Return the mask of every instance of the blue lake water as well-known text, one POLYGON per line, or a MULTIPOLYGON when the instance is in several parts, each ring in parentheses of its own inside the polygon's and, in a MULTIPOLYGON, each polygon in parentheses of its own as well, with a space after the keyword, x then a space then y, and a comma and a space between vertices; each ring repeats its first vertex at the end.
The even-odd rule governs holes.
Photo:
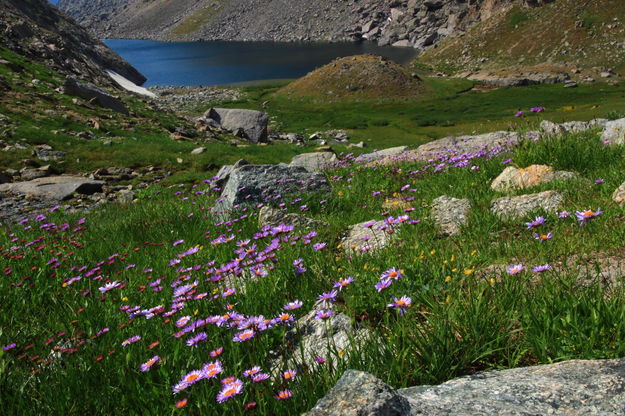
POLYGON ((224 85, 265 80, 288 79, 297 78, 339 57, 368 53, 383 56, 403 64, 415 57, 415 52, 413 48, 381 47, 371 43, 291 43, 259 42, 228 42, 224 41, 206 42, 164 42, 109 39, 104 42, 119 54, 148 78, 145 86, 175 85, 180 86, 215 85, 224 85))

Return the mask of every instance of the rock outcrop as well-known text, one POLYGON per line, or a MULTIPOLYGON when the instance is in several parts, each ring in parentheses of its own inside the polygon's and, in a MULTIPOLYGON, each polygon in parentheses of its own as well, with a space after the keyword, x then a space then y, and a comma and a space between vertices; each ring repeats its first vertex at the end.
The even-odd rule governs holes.
POLYGON ((311 172, 320 171, 324 170, 333 166, 338 160, 336 156, 333 152, 316 152, 314 153, 306 153, 298 155, 292 158, 289 166, 300 166, 311 172))
POLYGON ((459 199, 443 195, 437 198, 433 201, 432 216, 437 224, 445 235, 450 236, 456 235, 460 233, 462 227, 467 224, 469 215, 471 210, 471 204, 469 199, 459 199))
POLYGON ((101 42, 95 39, 82 27, 59 11, 46 0, 1 0, 0 5, 0 45, 28 58, 54 68, 64 74, 92 82, 98 85, 116 87, 116 84, 104 70, 110 69, 139 86, 147 80, 144 76, 101 42))
POLYGON ((513 415, 517 416, 559 414, 572 416, 591 415, 621 415, 625 406, 625 359, 607 360, 572 360, 554 364, 486 372, 454 379, 437 386, 419 386, 395 390, 370 374, 352 370, 346 371, 335 387, 328 392, 307 415, 312 416, 377 415, 392 416, 426 415, 431 416, 466 415, 513 415))
POLYGON ((562 171, 558 171, 547 165, 532 165, 525 168, 519 168, 511 166, 507 167, 491 184, 491 189, 499 191, 504 191, 514 189, 524 189, 539 185, 544 183, 548 183, 559 180, 570 180, 579 177, 575 172, 562 171))
POLYGON ((128 110, 121 100, 115 97, 103 90, 90 83, 82 83, 72 77, 68 77, 65 81, 63 88, 65 94, 78 97, 95 104, 101 107, 110 109, 116 112, 127 115, 129 114, 128 110))
POLYGON ((92 180, 83 177, 69 176, 58 176, 54 177, 37 178, 29 181, 9 183, 0 185, 0 192, 5 192, 28 195, 44 199, 61 201, 72 197, 72 194, 77 193, 89 195, 101 191, 105 182, 101 181, 92 180))
POLYGON ((221 128, 246 139, 253 143, 265 142, 267 138, 268 115, 263 112, 253 110, 239 109, 211 108, 205 113, 203 118, 208 125, 218 128, 221 128))
POLYGON ((271 204, 276 204, 282 201, 284 197, 289 197, 295 194, 316 194, 328 197, 332 188, 323 174, 310 172, 302 167, 293 167, 283 164, 277 165, 246 165, 234 170, 230 173, 229 178, 223 189, 220 201, 215 208, 215 211, 227 211, 244 204, 256 204, 260 203, 271 204))
POLYGON ((533 211, 540 209, 552 213, 554 213, 561 208, 564 201, 564 197, 560 192, 554 191, 545 191, 539 193, 523 195, 514 197, 505 197, 494 200, 491 205, 491 211, 500 218, 510 220, 525 217, 533 211))

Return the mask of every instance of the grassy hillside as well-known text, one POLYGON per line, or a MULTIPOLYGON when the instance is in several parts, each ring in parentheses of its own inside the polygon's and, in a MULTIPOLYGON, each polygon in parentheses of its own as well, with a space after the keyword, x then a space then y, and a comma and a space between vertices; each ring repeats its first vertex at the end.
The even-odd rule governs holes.
POLYGON ((210 279, 233 258, 237 245, 262 252, 273 239, 259 233, 255 209, 235 214, 237 222, 215 223, 207 212, 217 197, 205 185, 147 189, 139 195, 140 201, 129 206, 109 206, 82 219, 56 212, 0 233, 3 278, 0 283, 3 312, 0 316, 0 386, 0 404, 5 415, 56 414, 174 414, 174 405, 185 406, 180 414, 248 414, 243 407, 253 407, 253 414, 298 414, 310 408, 348 367, 368 371, 396 387, 438 383, 456 376, 487 369, 505 368, 579 358, 624 357, 625 311, 623 284, 606 285, 594 278, 580 286, 578 263, 621 255, 625 230, 621 208, 611 201, 611 192, 623 182, 624 147, 605 147, 594 132, 537 142, 530 141, 512 153, 472 159, 467 165, 440 170, 413 163, 384 167, 350 166, 327 173, 335 190, 326 203, 310 197, 284 200, 288 210, 301 213, 300 204, 308 204, 305 214, 329 222, 311 241, 326 247, 305 244, 288 231, 271 257, 259 257, 259 264, 267 274, 230 291, 210 279), (286 380, 278 373, 294 367, 283 365, 271 369, 272 353, 292 344, 283 324, 259 332, 249 341, 233 342, 236 327, 209 325, 179 338, 180 322, 233 313, 274 318, 288 302, 301 301, 304 307, 290 312, 296 319, 310 311, 317 297, 348 276, 355 280, 338 292, 332 307, 370 331, 373 341, 329 354, 325 363, 306 362, 293 380, 286 380), (559 189, 565 193, 564 209, 572 213, 599 207, 604 212, 582 227, 573 215, 566 218, 538 211, 516 221, 501 221, 489 211, 490 200, 503 195, 490 189, 490 182, 510 163, 520 167, 547 162, 557 169, 575 170, 584 179, 541 186, 531 190, 559 189), (347 257, 339 246, 339 238, 350 224, 406 214, 415 222, 396 226, 396 243, 381 251, 347 257), (431 200, 443 194, 470 199, 473 207, 468 226, 455 238, 442 238, 429 216, 431 200), (202 380, 175 395, 171 388, 187 373, 217 359, 224 370, 216 379, 202 380), (242 393, 223 403, 216 403, 221 378, 232 376, 246 381, 242 393), (197 280, 197 287, 181 309, 171 314, 173 291, 197 280), (373 287, 384 271, 399 268, 404 277, 380 293, 373 287), (540 243, 525 224, 537 215, 544 215, 547 221, 537 232, 551 232, 554 238, 540 243), (479 272, 492 264, 525 266, 521 274, 500 276, 479 272), (253 366, 260 366, 271 378, 254 384, 241 374, 253 366), (389 306, 394 297, 409 296, 413 303, 404 316, 389 306), (165 308, 149 319, 144 314, 130 315, 128 310, 146 310, 161 305, 165 308), (185 343, 202 331, 208 337, 194 348, 185 343), (292 263, 300 258, 306 271, 297 275, 292 263), (293 397, 278 401, 274 395, 288 389, 293 397), (534 265, 552 265, 545 273, 531 272, 534 265), (156 356, 153 367, 144 372, 140 366, 156 356), (103 291, 107 282, 118 288, 103 291), (390 208, 386 200, 401 200, 390 208))
POLYGON ((572 68, 576 67, 589 68, 596 66, 608 66, 625 74, 625 46, 623 42, 625 31, 625 3, 620 0, 559 0, 541 7, 530 9, 515 7, 493 16, 489 19, 473 27, 463 36, 446 39, 424 53, 418 61, 442 70, 454 72, 467 70, 471 68, 500 68, 517 64, 530 65, 551 62, 565 63, 572 68))

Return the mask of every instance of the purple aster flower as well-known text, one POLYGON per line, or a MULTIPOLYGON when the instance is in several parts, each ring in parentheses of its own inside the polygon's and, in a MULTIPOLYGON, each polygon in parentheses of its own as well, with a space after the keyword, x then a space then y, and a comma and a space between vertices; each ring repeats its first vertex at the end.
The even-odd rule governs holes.
POLYGON ((344 279, 339 279, 339 281, 335 282, 333 287, 337 288, 340 290, 339 291, 350 284, 354 281, 354 278, 350 276, 344 279))
POLYGON ((522 264, 518 264, 516 265, 515 265, 508 267, 507 272, 508 274, 513 275, 519 274, 519 273, 523 271, 524 267, 522 264))
POLYGON ((266 380, 269 379, 270 376, 268 374, 264 373, 259 373, 257 374, 252 376, 252 380, 254 383, 258 383, 266 380))
POLYGON ((288 310, 294 310, 299 308, 303 305, 302 301, 298 300, 295 300, 295 301, 287 303, 283 308, 283 309, 288 310))
POLYGON ((395 268, 391 268, 381 274, 381 280, 393 280, 397 281, 401 279, 403 276, 403 271, 395 268))
POLYGON ((387 307, 391 308, 395 308, 399 311, 400 315, 403 315, 411 305, 413 300, 409 297, 407 296, 403 296, 400 298, 393 297, 393 303, 388 304, 387 307))
POLYGON ((546 234, 541 234, 535 233, 534 236, 535 239, 540 241, 543 242, 549 240, 553 238, 553 234, 550 232, 546 234))
POLYGON ((326 243, 316 243, 313 245, 313 249, 316 251, 319 251, 326 247, 326 243))
POLYGON ((551 269, 551 265, 549 264, 543 264, 545 265, 540 265, 536 266, 533 268, 532 269, 533 272, 538 273, 546 271, 551 269))
POLYGON ((532 221, 526 223, 524 224, 528 227, 526 228, 529 229, 537 227, 545 223, 545 218, 541 216, 537 217, 532 221))
POLYGON ((318 310, 315 315, 315 319, 319 319, 323 320, 331 318, 334 314, 334 311, 331 309, 327 309, 329 310, 318 310))
POLYGON ((16 346, 16 344, 14 343, 12 343, 2 347, 2 351, 5 352, 15 348, 16 346))
POLYGON ((255 335, 255 331, 251 329, 247 329, 236 334, 235 335, 232 340, 234 342, 244 342, 254 337, 255 335))
POLYGON ((140 369, 140 371, 145 372, 149 370, 149 369, 160 361, 160 357, 157 355, 156 355, 153 357, 145 363, 141 364, 140 369))
POLYGON ((563 211, 558 214, 559 219, 560 218, 566 218, 570 216, 570 212, 566 211, 563 211))
POLYGON ((383 279, 381 280, 375 284, 375 287, 378 292, 380 292, 387 288, 391 286, 392 282, 392 280, 388 279, 383 279))
POLYGON ((582 211, 577 211, 575 214, 577 218, 580 222, 580 225, 584 225, 591 221, 594 218, 600 215, 602 212, 600 208, 598 208, 597 211, 588 210, 582 211))
POLYGON ((222 403, 228 400, 237 395, 241 394, 243 390, 243 381, 236 379, 229 383, 223 385, 222 390, 218 394, 216 398, 216 402, 222 403))
POLYGON ((186 345, 190 347, 197 347, 199 343, 204 341, 207 339, 207 335, 205 332, 201 332, 186 341, 186 345))
POLYGON ((325 307, 327 307, 329 303, 333 302, 335 301, 338 294, 337 290, 333 290, 329 292, 325 292, 320 295, 318 299, 320 300, 325 307))
POLYGON ((121 345, 124 347, 137 342, 141 339, 141 336, 137 335, 129 338, 124 341, 123 341, 121 345))

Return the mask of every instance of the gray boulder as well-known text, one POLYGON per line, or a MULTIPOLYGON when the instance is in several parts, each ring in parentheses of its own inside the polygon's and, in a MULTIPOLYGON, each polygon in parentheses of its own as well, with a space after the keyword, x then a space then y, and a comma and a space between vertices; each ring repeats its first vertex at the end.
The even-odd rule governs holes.
POLYGON ((232 171, 227 182, 224 187, 219 203, 214 207, 218 211, 228 211, 242 204, 275 203, 282 201, 283 197, 301 194, 309 194, 313 193, 325 196, 329 196, 331 192, 331 187, 325 176, 319 173, 308 172, 304 167, 293 167, 283 164, 277 165, 246 165, 232 171))
POLYGON ((366 341, 371 342, 371 334, 367 329, 352 323, 351 318, 343 313, 335 313, 332 317, 325 319, 317 319, 316 315, 319 310, 328 310, 321 303, 317 303, 311 311, 296 321, 293 327, 288 330, 286 336, 289 341, 286 348, 279 353, 280 357, 272 362, 272 368, 279 368, 281 362, 291 366, 305 365, 309 366, 314 365, 314 358, 319 357, 330 359, 335 367, 340 359, 366 341))
POLYGON ((380 380, 368 373, 354 370, 347 370, 327 395, 318 401, 315 407, 305 414, 305 416, 410 416, 410 406, 408 400, 380 380))
POLYGON ((444 195, 437 198, 433 201, 432 216, 437 224, 442 230, 445 235, 451 236, 459 234, 461 230, 461 227, 467 224, 469 215, 471 210, 471 202, 467 199, 458 199, 444 195))
POLYGON ((0 192, 7 192, 28 195, 44 199, 53 200, 63 200, 70 199, 73 193, 85 194, 88 195, 102 191, 102 187, 106 182, 91 180, 83 177, 69 176, 53 176, 55 177, 39 178, 31 181, 23 182, 17 182, 0 185, 0 192))
POLYGON ((330 167, 339 160, 333 152, 316 152, 314 153, 306 153, 298 155, 292 158, 289 166, 299 166, 303 167, 310 172, 321 171, 330 167))
POLYGON ((89 83, 83 83, 71 77, 67 77, 65 81, 63 89, 65 94, 78 97, 93 103, 101 107, 110 109, 114 111, 126 115, 130 114, 125 106, 122 101, 94 85, 89 83))
POLYGON ((412 415, 515 415, 522 416, 556 414, 573 416, 582 415, 622 415, 625 407, 625 359, 610 360, 568 361, 555 364, 480 373, 475 375, 457 378, 437 386, 421 386, 398 390, 397 392, 408 399, 412 415))
POLYGON ((500 218, 512 220, 526 216, 533 211, 540 209, 553 213, 557 212, 564 202, 564 196, 559 192, 551 190, 539 193, 523 195, 514 197, 505 197, 494 200, 491 205, 491 211, 500 218))
POLYGON ((389 233, 386 225, 384 221, 378 221, 372 220, 350 226, 345 237, 341 241, 341 245, 344 251, 349 254, 357 254, 372 251, 377 251, 386 247, 395 235, 395 233, 389 233))
POLYGON ((268 115, 263 112, 252 110, 215 108, 211 108, 203 115, 209 124, 215 125, 231 132, 238 133, 243 137, 253 143, 263 142, 267 141, 267 135, 268 115))
POLYGON ((601 135, 601 139, 612 143, 621 145, 625 143, 625 118, 621 118, 623 119, 619 119, 607 122, 601 135))
POLYGON ((408 150, 408 146, 399 146, 380 150, 370 153, 361 155, 356 158, 356 163, 363 163, 375 161, 383 159, 389 157, 396 156, 405 152, 408 150))

